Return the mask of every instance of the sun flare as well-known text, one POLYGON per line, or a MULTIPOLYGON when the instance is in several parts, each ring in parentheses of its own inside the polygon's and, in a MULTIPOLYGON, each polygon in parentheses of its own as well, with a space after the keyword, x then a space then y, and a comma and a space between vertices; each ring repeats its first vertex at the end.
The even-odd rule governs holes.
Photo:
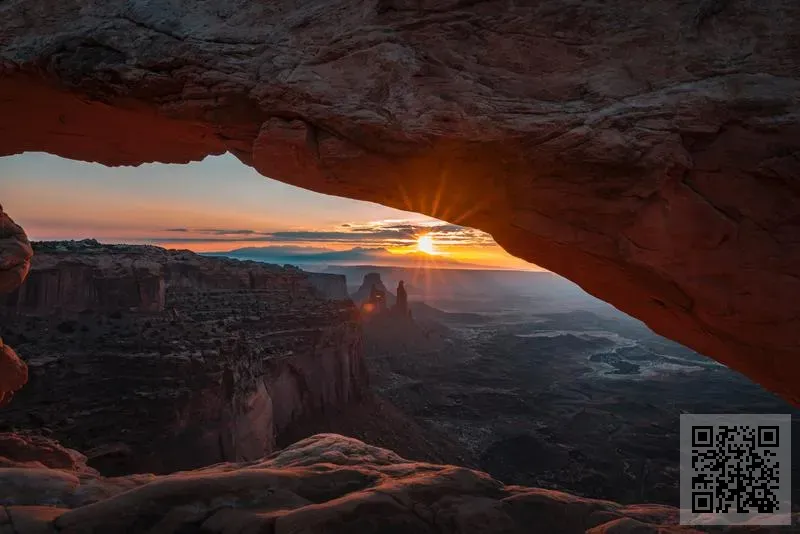
POLYGON ((432 236, 426 234, 418 237, 417 242, 417 250, 424 253, 432 255, 436 253, 434 242, 432 236))

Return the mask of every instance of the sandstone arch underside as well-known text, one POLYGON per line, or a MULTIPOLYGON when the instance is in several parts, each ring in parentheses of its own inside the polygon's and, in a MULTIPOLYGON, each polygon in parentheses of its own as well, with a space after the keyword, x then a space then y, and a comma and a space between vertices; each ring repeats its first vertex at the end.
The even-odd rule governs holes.
POLYGON ((507 251, 565 276, 663 334, 738 370, 797 404, 800 400, 800 126, 800 6, 792 0, 612 1, 542 0, 477 1, 473 0, 187 1, 176 0, 96 1, 9 0, 0 4, 0 155, 36 150, 109 165, 134 165, 149 161, 186 162, 229 151, 264 175, 317 191, 382 203, 488 231, 507 251))

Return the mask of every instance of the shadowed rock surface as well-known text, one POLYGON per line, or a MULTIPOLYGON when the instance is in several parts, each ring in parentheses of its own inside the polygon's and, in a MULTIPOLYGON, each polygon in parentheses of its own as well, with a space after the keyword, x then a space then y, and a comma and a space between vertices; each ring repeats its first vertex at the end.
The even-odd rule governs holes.
POLYGON ((12 0, 3 3, 0 33, 0 154, 42 150, 68 157, 117 165, 150 161, 185 162, 228 151, 267 176, 321 192, 377 202, 489 231, 507 251, 559 273, 668 336, 751 376, 793 402, 798 403, 800 294, 800 192, 795 179, 800 169, 799 4, 793 0, 765 2, 669 2, 548 0, 541 2, 509 1, 401 0, 307 2, 71 0, 55 4, 44 0, 12 0))
POLYGON ((102 245, 94 241, 37 243, 29 279, 7 299, 0 333, 27 358, 31 381, 3 412, 0 427, 48 433, 88 454, 90 464, 107 474, 125 474, 140 471, 170 472, 228 460, 256 459, 274 450, 277 437, 297 419, 337 409, 357 400, 367 388, 357 311, 351 302, 323 299, 304 273, 298 269, 200 256, 187 251, 169 251, 155 247, 102 245))
POLYGON ((386 305, 390 307, 394 306, 396 302, 396 295, 385 286, 379 273, 369 273, 364 276, 362 283, 356 291, 351 296, 352 300, 358 305, 361 305, 369 299, 373 287, 377 290, 383 292, 386 298, 386 305))
MULTIPOLYGON (((0 298, 6 293, 15 290, 25 279, 29 271, 33 251, 29 241, 23 229, 12 220, 3 210, 0 205, 0 298)), ((12 347, 7 346, 0 337, 0 408, 10 402, 15 392, 27 382, 28 374, 26 365, 19 357, 12 347)))
POLYGON ((342 275, 323 273, 307 273, 307 276, 312 285, 326 298, 334 300, 346 300, 350 298, 347 291, 346 277, 342 275))
MULTIPOLYGON (((386 316, 364 322, 364 348, 372 390, 393 404, 426 431, 441 434, 462 451, 460 458, 443 462, 476 468, 507 484, 541 487, 628 504, 644 502, 674 505, 680 501, 680 413, 791 413, 798 424, 800 411, 735 372, 651 333, 643 325, 626 318, 598 315, 585 311, 551 313, 544 294, 540 305, 530 303, 518 313, 512 312, 515 302, 495 304, 509 310, 504 314, 477 316, 440 313, 430 319, 419 310, 415 321, 403 323, 386 316)), ((792 468, 792 480, 800 481, 800 465, 792 468)), ((800 453, 800 443, 794 442, 794 456, 800 453)), ((329 430, 351 436, 345 428, 329 430)), ((485 301, 475 308, 492 306, 485 301)), ((399 452, 397 446, 380 444, 399 452)), ((795 493, 800 494, 800 485, 794 484, 795 493)), ((380 443, 357 436, 374 445, 380 443)))
MULTIPOLYGON (((192 471, 163 476, 141 475, 105 479, 86 469, 81 454, 59 448, 56 443, 31 443, 26 451, 24 437, 0 435, 0 455, 13 454, 1 459, 0 484, 0 530, 14 534, 111 532, 208 533, 226 534, 268 532, 276 534, 305 533, 491 533, 520 534, 534 531, 558 534, 688 533, 698 531, 675 526, 678 510, 665 506, 643 505, 623 506, 613 502, 581 498, 555 491, 504 485, 483 473, 459 467, 410 462, 389 451, 334 434, 320 434, 299 442, 271 456, 248 463, 226 463, 192 471), (42 467, 31 468, 30 457, 43 453, 42 467), (2 445, 11 438, 18 444, 12 451, 2 445), (71 461, 53 461, 54 450, 71 461), (22 462, 15 461, 14 454, 24 457, 22 462)), ((769 532, 764 528, 720 529, 714 532, 769 532)))
POLYGON ((31 245, 23 229, 12 220, 8 214, 4 212, 0 205, 0 294, 10 292, 20 285, 27 275, 30 267, 30 261, 33 253, 31 245))
POLYGON ((0 337, 0 408, 9 403, 13 397, 14 393, 27 383, 28 377, 28 372, 26 364, 21 360, 13 348, 3 342, 0 337))

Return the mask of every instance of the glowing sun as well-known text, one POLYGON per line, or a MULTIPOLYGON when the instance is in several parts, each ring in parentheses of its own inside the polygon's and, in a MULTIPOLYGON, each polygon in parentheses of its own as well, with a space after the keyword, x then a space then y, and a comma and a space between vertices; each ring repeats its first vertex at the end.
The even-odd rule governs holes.
POLYGON ((431 235, 423 235, 417 238, 417 250, 424 253, 432 255, 436 253, 433 238, 431 235))

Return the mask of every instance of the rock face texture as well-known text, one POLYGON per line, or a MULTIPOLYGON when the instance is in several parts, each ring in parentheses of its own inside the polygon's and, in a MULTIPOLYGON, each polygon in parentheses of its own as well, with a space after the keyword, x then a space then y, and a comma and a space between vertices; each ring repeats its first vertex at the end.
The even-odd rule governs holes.
MULTIPOLYGON (((0 466, 0 496, 0 529, 11 534, 110 532, 209 533, 225 534, 267 532, 278 534, 324 533, 464 533, 521 534, 533 531, 557 534, 601 534, 699 532, 675 526, 678 510, 664 506, 642 505, 624 506, 608 501, 586 499, 555 491, 504 485, 484 473, 458 467, 408 462, 394 453, 334 434, 320 434, 301 441, 269 457, 246 463, 225 463, 203 469, 164 476, 140 475, 105 479, 86 469, 80 454, 51 443, 30 443, 30 451, 24 448, 25 438, 0 436, 0 466), (1 457, 9 453, 3 442, 15 439, 14 452, 24 461, 1 457), (40 455, 45 456, 37 465, 31 462, 40 455)), ((714 531, 767 532, 745 528, 714 531)))
POLYGON ((7 293, 17 288, 27 276, 30 266, 30 261, 33 253, 31 245, 23 229, 12 220, 3 210, 0 205, 0 294, 7 293))
POLYGON ((357 291, 351 295, 352 300, 357 304, 362 304, 369 299, 373 288, 384 293, 386 298, 386 305, 390 307, 395 305, 396 301, 396 297, 384 284, 379 273, 367 273, 364 277, 361 285, 357 291))
POLYGON ((107 474, 176 471, 227 460, 252 460, 271 452, 280 433, 298 419, 338 409, 359 398, 367 386, 357 312, 350 300, 334 301, 322 298, 302 270, 255 263, 204 257, 185 251, 168 251, 156 247, 103 245, 91 241, 64 243, 36 243, 30 277, 10 299, 0 331, 25 356, 30 370, 30 382, 3 411, 1 427, 50 432, 66 443, 86 451, 90 464, 107 474))
POLYGON ((323 297, 335 300, 345 300, 350 298, 348 294, 345 275, 341 275, 325 273, 308 273, 308 278, 311 283, 319 292, 323 297))
MULTIPOLYGON (((0 205, 0 296, 17 288, 28 274, 33 251, 25 232, 3 210, 0 205)), ((15 392, 27 382, 28 376, 27 367, 14 350, 0 339, 0 408, 10 402, 15 392)))
POLYGON ((3 2, 0 35, 0 154, 37 150, 113 165, 150 161, 185 162, 228 151, 267 176, 321 192, 377 202, 486 230, 508 251, 558 273, 651 326, 654 330, 728 364, 798 404, 800 376, 800 238, 800 78, 798 74, 800 6, 795 0, 666 2, 549 0, 545 1, 380 0, 308 3, 285 0, 270 2, 79 0, 10 0, 3 2))
POLYGON ((13 397, 14 393, 27 383, 28 377, 28 370, 26 365, 19 357, 12 347, 6 344, 0 338, 0 408, 9 403, 13 397))
POLYGON ((28 313, 48 315, 55 313, 103 312, 124 311, 157 312, 165 310, 165 277, 163 265, 137 249, 132 249, 130 254, 119 253, 111 254, 96 241, 89 240, 80 242, 46 243, 38 244, 33 268, 24 284, 7 297, 5 312, 28 313))

